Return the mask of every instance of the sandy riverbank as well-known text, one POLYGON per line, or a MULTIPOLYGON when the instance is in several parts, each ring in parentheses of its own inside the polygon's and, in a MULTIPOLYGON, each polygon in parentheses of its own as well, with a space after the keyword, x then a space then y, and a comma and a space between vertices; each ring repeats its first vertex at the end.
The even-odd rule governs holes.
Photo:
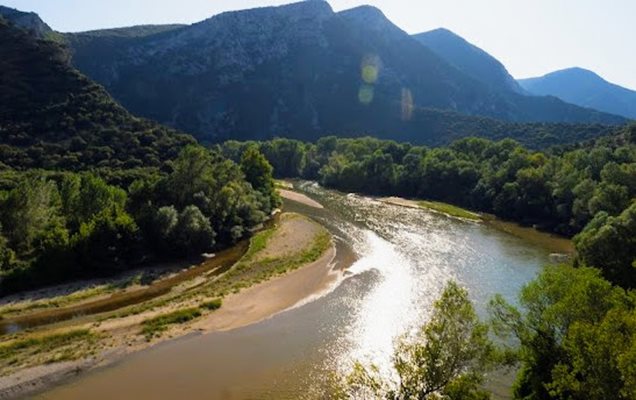
POLYGON ((205 319, 195 324, 194 328, 208 332, 234 329, 252 324, 271 317, 294 306, 308 297, 326 291, 335 283, 339 276, 339 272, 332 270, 332 262, 336 253, 332 246, 320 259, 301 268, 269 281, 256 285, 224 299, 223 307, 205 319))
POLYGON ((324 208, 323 205, 303 194, 296 192, 288 190, 283 189, 279 189, 279 193, 283 198, 301 203, 306 205, 312 207, 320 209, 324 208))
POLYGON ((394 197, 389 197, 381 198, 378 200, 384 203, 394 205, 411 208, 422 209, 416 201, 393 196, 394 197))
MULTIPOLYGON (((98 345, 84 356, 73 361, 49 363, 54 354, 40 354, 37 363, 25 364, 25 368, 13 369, 10 374, 0 377, 0 399, 21 397, 44 390, 94 368, 110 364, 132 353, 171 339, 182 338, 189 334, 233 329, 262 321, 330 288, 338 279, 342 266, 336 271, 333 264, 336 252, 333 242, 329 239, 328 246, 309 262, 293 265, 294 260, 304 260, 309 248, 315 250, 316 240, 326 234, 324 228, 312 220, 297 214, 283 214, 281 221, 269 237, 265 246, 245 261, 239 260, 240 272, 233 271, 237 266, 227 272, 229 281, 241 279, 252 282, 256 277, 262 281, 224 297, 222 308, 213 312, 204 312, 203 316, 189 323, 171 326, 158 338, 149 341, 139 332, 143 322, 149 318, 186 307, 198 306, 205 297, 204 291, 199 297, 190 296, 181 300, 177 298, 166 305, 135 314, 103 320, 84 320, 76 325, 67 323, 63 328, 52 328, 50 332, 73 329, 89 329, 98 335, 98 345), (275 269, 263 279, 263 270, 272 264, 272 260, 278 260, 290 270, 275 269)), ((31 337, 31 333, 24 333, 20 338, 31 337)))

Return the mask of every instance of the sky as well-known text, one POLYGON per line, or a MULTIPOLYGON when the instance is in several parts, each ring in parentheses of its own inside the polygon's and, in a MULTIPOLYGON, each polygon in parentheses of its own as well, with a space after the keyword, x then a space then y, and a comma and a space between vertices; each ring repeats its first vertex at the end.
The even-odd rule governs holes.
MULTIPOLYGON (((611 82, 636 90, 636 0, 329 0, 330 5, 337 11, 367 4, 379 7, 391 21, 409 33, 418 33, 441 27, 449 29, 491 54, 502 62, 515 78, 536 77, 556 70, 577 66, 592 70, 611 82)), ((46 0, 0 0, 0 4, 26 11, 35 11, 55 30, 69 32, 145 24, 194 23, 221 12, 263 6, 287 4, 290 0, 46 0)))

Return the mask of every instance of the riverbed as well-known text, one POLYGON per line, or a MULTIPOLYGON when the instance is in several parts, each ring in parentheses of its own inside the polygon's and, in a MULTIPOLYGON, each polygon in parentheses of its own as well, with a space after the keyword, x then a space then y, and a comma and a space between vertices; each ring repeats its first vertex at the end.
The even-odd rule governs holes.
MULTIPOLYGON (((384 371, 388 370, 395 338, 412 331, 427 321, 432 305, 448 280, 454 279, 467 288, 480 314, 484 316, 488 299, 498 292, 513 303, 521 287, 535 276, 549 260, 550 248, 533 241, 528 241, 485 224, 455 219, 425 210, 386 204, 371 198, 327 190, 307 181, 298 185, 296 189, 322 205, 322 209, 286 200, 283 208, 310 216, 328 228, 337 241, 336 262, 346 265, 355 260, 342 278, 322 294, 303 301, 291 309, 259 323, 230 331, 191 336, 159 345, 126 358, 117 364, 92 372, 39 396, 43 399, 178 399, 311 399, 319 397, 326 378, 332 374, 346 372, 354 361, 373 362, 384 371)), ((504 395, 509 377, 494 377, 489 386, 504 395)))

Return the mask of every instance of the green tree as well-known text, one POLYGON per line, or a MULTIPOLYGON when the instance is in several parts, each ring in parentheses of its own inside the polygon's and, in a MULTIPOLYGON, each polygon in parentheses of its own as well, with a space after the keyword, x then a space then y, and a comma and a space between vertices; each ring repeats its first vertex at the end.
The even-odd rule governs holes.
POLYGON ((253 188, 261 193, 266 200, 270 211, 281 203, 276 191, 273 179, 273 168, 256 146, 251 146, 246 149, 241 158, 240 166, 245 176, 246 181, 251 184, 253 188))
POLYGON ((139 244, 139 230, 134 220, 130 215, 114 206, 111 206, 93 217, 90 222, 83 223, 80 227, 78 232, 72 239, 74 250, 77 255, 79 265, 83 272, 89 274, 102 273, 128 267, 129 263, 133 261, 139 244))
POLYGON ((416 337, 411 340, 402 339, 395 350, 393 365, 399 381, 393 382, 379 376, 377 367, 372 366, 368 368, 357 363, 342 390, 339 397, 352 398, 399 400, 468 399, 486 399, 490 397, 481 388, 485 373, 497 365, 495 348, 488 336, 488 326, 480 322, 469 299, 466 290, 451 282, 446 287, 440 299, 435 303, 430 322, 421 328, 416 337))
POLYGON ((60 197, 54 182, 40 177, 32 176, 26 178, 18 187, 10 191, 2 206, 2 224, 10 246, 21 254, 28 254, 34 251, 37 243, 47 242, 45 238, 50 231, 64 230, 64 220, 61 214, 61 204, 60 197))
POLYGON ((119 188, 109 185, 102 179, 90 173, 85 173, 80 175, 66 175, 60 184, 60 191, 62 195, 62 204, 64 213, 67 217, 71 230, 77 230, 81 223, 90 221, 95 215, 110 207, 115 207, 123 211, 127 201, 127 195, 125 191, 119 188))
POLYGON ((187 207, 179 214, 179 218, 174 230, 174 239, 177 247, 183 254, 199 254, 205 251, 209 251, 214 244, 215 233, 212 228, 210 222, 196 206, 191 205, 187 207))
POLYGON ((594 218, 574 239, 580 262, 586 265, 600 268, 607 279, 621 286, 631 288, 636 287, 636 268, 634 264, 636 260, 636 201, 617 217, 610 216, 605 212, 600 212, 594 218))
POLYGON ((182 150, 176 160, 173 161, 172 166, 173 170, 167 178, 162 182, 159 195, 164 201, 174 205, 179 209, 183 208, 191 204, 195 195, 202 193, 209 193, 217 188, 217 177, 214 172, 214 161, 211 152, 200 146, 188 146, 182 150))
MULTIPOLYGON (((0 272, 10 270, 14 265, 16 261, 15 254, 13 250, 8 247, 8 240, 4 236, 0 234, 0 272)), ((0 226, 0 233, 2 230, 0 226)))
POLYGON ((635 297, 621 289, 613 286, 601 277, 598 270, 591 268, 573 268, 569 266, 552 266, 545 269, 539 277, 524 288, 520 295, 520 302, 523 312, 508 304, 499 295, 491 303, 491 310, 495 331, 509 343, 512 336, 520 345, 517 354, 521 367, 514 389, 514 398, 528 400, 557 399, 592 400, 615 399, 633 399, 633 383, 636 378, 636 371, 626 363, 636 336, 636 327, 634 323, 635 297))

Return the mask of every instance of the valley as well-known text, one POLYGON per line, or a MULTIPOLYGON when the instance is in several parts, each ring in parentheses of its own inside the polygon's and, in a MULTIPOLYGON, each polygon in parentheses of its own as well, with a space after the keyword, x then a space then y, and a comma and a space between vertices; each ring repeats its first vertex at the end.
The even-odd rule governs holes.
POLYGON ((371 5, 314 0, 281 5, 277 0, 258 0, 263 7, 240 10, 230 1, 134 2, 0 0, 0 249, 0 399, 66 399, 513 400, 636 400, 636 135, 634 91, 611 82, 630 83, 635 57, 621 45, 636 32, 625 16, 636 14, 634 5, 525 3, 490 5, 461 0, 461 8, 439 0, 407 5, 380 0, 371 5))
MULTIPOLYGON (((246 366, 247 353, 238 352, 221 364, 200 365, 192 364, 193 372, 179 372, 193 377, 188 385, 176 390, 189 397, 222 398, 230 394, 241 397, 269 391, 267 382, 283 382, 270 394, 276 398, 298 398, 300 387, 310 380, 318 383, 317 376, 344 366, 343 361, 354 357, 387 363, 393 336, 409 330, 426 319, 426 314, 413 311, 426 308, 449 278, 457 279, 473 288, 471 295, 478 304, 485 304, 489 296, 500 292, 513 301, 519 287, 531 279, 548 259, 549 250, 478 223, 458 220, 426 211, 388 204, 372 199, 326 190, 308 182, 296 183, 297 193, 324 205, 323 209, 286 199, 281 225, 261 251, 253 252, 259 246, 259 233, 238 262, 218 254, 227 264, 217 267, 226 270, 215 279, 201 280, 204 275, 216 274, 214 269, 185 279, 166 294, 145 302, 90 316, 86 315, 21 334, 17 337, 47 336, 54 332, 88 329, 96 336, 90 349, 70 366, 62 364, 62 378, 72 376, 76 368, 94 370, 79 375, 79 380, 44 394, 42 398, 67 398, 99 393, 105 398, 120 397, 133 392, 140 398, 153 398, 172 389, 171 379, 165 381, 168 386, 134 387, 146 379, 132 375, 132 370, 154 375, 163 373, 159 366, 183 365, 174 355, 180 353, 184 360, 192 359, 188 352, 210 351, 209 356, 195 359, 214 361, 227 348, 240 349, 247 333, 253 338, 245 350, 257 348, 270 349, 257 365, 246 366), (215 293, 227 286, 222 280, 233 279, 241 287, 254 282, 248 260, 267 260, 274 256, 272 251, 288 254, 296 242, 302 248, 312 245, 303 238, 301 225, 287 228, 285 224, 299 220, 293 213, 305 214, 326 227, 335 240, 335 256, 328 251, 314 263, 278 278, 240 290, 237 295, 232 288, 217 311, 205 311, 188 321, 168 326, 154 338, 143 335, 143 320, 204 304, 211 290, 215 293), (282 328, 295 338, 285 359, 276 352, 276 332, 282 328), (393 328, 378 336, 377 318, 367 319, 370 315, 384 316, 393 328), (256 380, 228 379, 237 368, 251 371, 256 380), (408 283, 411 290, 387 303, 393 290, 408 283), (298 365, 298 356, 308 351, 314 354, 298 365), (152 350, 121 359, 126 354, 134 353, 151 345, 152 350), (108 389, 99 385, 113 380, 121 383, 108 389), (156 361, 165 352, 171 361, 166 363, 156 361), (154 346, 167 339, 185 337, 161 346, 154 346), (94 369, 120 359, 113 367, 94 369), (193 369, 205 370, 212 375, 198 375, 193 369), (488 254, 488 258, 477 261, 477 254, 488 254), (451 243, 464 243, 459 248, 448 247, 451 243), (194 337, 186 336, 190 332, 198 332, 194 337), (146 358, 149 365, 141 367, 146 358), (316 330, 323 334, 308 334, 316 330), (113 376, 120 373, 127 378, 113 376)), ((33 355, 32 363, 47 359, 64 350, 57 349, 33 355)), ((5 386, 7 373, 30 364, 8 365, 3 368, 5 386)), ((92 299, 77 292, 80 305, 92 299)), ((97 286, 93 297, 101 297, 97 286)), ((494 385, 509 385, 495 381, 494 385)))

